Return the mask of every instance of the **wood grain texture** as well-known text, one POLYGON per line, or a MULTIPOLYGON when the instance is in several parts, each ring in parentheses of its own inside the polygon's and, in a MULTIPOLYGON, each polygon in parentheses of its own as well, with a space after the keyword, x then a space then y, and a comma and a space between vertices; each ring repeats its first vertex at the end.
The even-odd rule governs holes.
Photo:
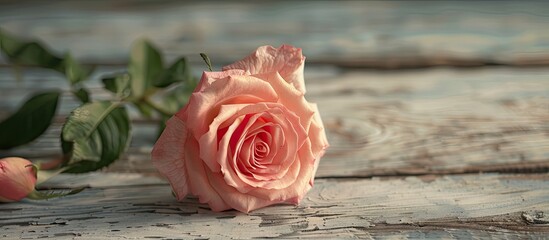
MULTIPOLYGON (((318 104, 326 126, 331 147, 321 162, 318 171, 317 177, 354 177, 491 172, 548 172, 549 166, 549 71, 545 69, 487 68, 474 70, 436 69, 421 71, 401 71, 389 72, 367 71, 346 71, 312 66, 307 69, 306 75, 309 100, 318 104)), ((0 68, 0 80, 1 92, 8 100, 0 102, 0 116, 5 116, 15 109, 16 104, 29 94, 31 89, 46 89, 54 87, 66 87, 62 79, 47 71, 30 70, 21 83, 14 82, 9 68, 0 68)), ((150 152, 155 140, 157 123, 141 120, 133 110, 134 122, 134 139, 128 154, 108 169, 115 172, 138 172, 148 174, 157 174, 150 163, 150 152)), ((0 156, 18 155, 37 160, 54 156, 60 153, 58 135, 66 114, 78 104, 67 92, 62 99, 61 114, 52 128, 41 138, 30 145, 9 151, 1 151, 0 156)), ((95 79, 88 83, 94 98, 105 99, 109 95, 100 90, 99 80, 95 79)), ((97 76, 114 68, 99 69, 97 76)))
POLYGON ((178 204, 171 194, 168 185, 134 174, 107 174, 64 176, 49 184, 59 186, 72 186, 88 183, 90 177, 101 180, 78 195, 46 201, 25 201, 18 203, 0 205, 0 236, 8 238, 24 238, 63 237, 79 239, 130 238, 153 238, 168 239, 198 238, 219 239, 234 238, 238 239, 261 238, 370 238, 379 239, 399 236, 403 238, 461 238, 494 237, 503 238, 544 237, 549 233, 549 220, 546 216, 549 206, 549 175, 471 175, 436 177, 379 178, 346 180, 321 179, 317 181, 315 187, 298 206, 281 205, 262 209, 246 214, 230 211, 218 213, 211 212, 207 206, 199 203, 192 197, 178 204))
POLYGON ((310 98, 318 103, 328 129, 332 147, 319 170, 319 176, 360 176, 405 174, 452 173, 495 171, 547 171, 549 164, 549 73, 544 70, 521 70, 500 68, 465 71, 442 69, 430 71, 383 73, 350 72, 309 85, 310 98))
POLYGON ((197 1, 188 2, 174 1, 150 2, 125 0, 107 4, 91 1, 57 1, 53 3, 45 3, 41 1, 4 3, 0 9, 0 27, 17 34, 41 38, 60 53, 69 49, 80 59, 104 64, 126 62, 131 43, 139 37, 146 37, 153 40, 158 46, 172 57, 184 54, 190 55, 194 61, 201 62, 198 52, 207 52, 216 63, 232 62, 235 56, 244 56, 257 46, 291 44, 304 48, 310 62, 327 63, 353 67, 394 68, 431 66, 436 65, 470 66, 502 64, 521 65, 549 65, 549 31, 545 31, 549 20, 547 13, 549 3, 544 1, 503 1, 496 4, 489 1, 282 1, 209 2, 197 1))

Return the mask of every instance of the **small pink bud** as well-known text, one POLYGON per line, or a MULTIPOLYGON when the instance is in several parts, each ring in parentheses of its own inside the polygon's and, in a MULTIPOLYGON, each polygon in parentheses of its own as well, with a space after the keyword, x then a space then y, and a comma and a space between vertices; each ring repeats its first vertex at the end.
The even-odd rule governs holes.
POLYGON ((0 159, 0 202, 12 202, 21 200, 34 191, 37 179, 35 169, 33 166, 32 162, 22 158, 14 157, 10 157, 6 158, 0 159))

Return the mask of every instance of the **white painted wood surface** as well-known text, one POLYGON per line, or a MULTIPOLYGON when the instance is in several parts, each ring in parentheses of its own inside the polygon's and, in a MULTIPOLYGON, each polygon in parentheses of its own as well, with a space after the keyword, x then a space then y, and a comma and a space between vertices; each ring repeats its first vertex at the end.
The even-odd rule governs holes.
MULTIPOLYGON (((503 238, 544 237, 549 233, 549 219, 546 214, 549 209, 549 175, 501 175, 495 174, 448 176, 432 176, 397 178, 349 179, 320 179, 299 206, 282 205, 261 209, 248 214, 230 211, 215 214, 192 197, 181 203, 175 202, 167 184, 158 184, 156 179, 122 174, 105 173, 93 175, 94 180, 101 179, 78 195, 46 201, 26 201, 0 206, 0 236, 13 239, 24 238, 64 237, 73 239, 138 238, 182 239, 193 238, 209 239, 288 238, 406 238, 471 238, 491 236, 503 238), (129 187, 128 179, 135 179, 129 187)), ((88 184, 86 176, 81 176, 81 180, 65 176, 50 184, 70 186, 88 184)))
MULTIPOLYGON (((198 2, 181 3, 169 1, 153 4, 141 1, 123 0, 108 6, 91 1, 61 1, 53 3, 8 1, 0 2, 0 28, 22 35, 41 38, 57 51, 71 50, 81 60, 102 65, 87 86, 92 89, 93 99, 108 99, 108 93, 101 91, 99 76, 120 68, 118 64, 126 63, 130 43, 140 36, 151 38, 170 58, 187 53, 198 69, 205 69, 196 53, 207 52, 217 66, 239 59, 259 45, 289 43, 303 48, 307 58, 306 77, 309 101, 318 103, 326 126, 331 147, 320 163, 315 186, 299 206, 273 206, 245 214, 234 211, 215 213, 192 197, 178 204, 166 184, 152 167, 149 154, 155 139, 157 122, 140 118, 133 112, 134 136, 130 150, 123 158, 101 172, 82 175, 61 175, 40 187, 49 188, 88 186, 82 193, 60 199, 0 204, 0 239, 58 238, 63 239, 168 239, 345 238, 402 239, 428 238, 467 239, 471 238, 542 239, 549 237, 549 63, 548 3, 542 1, 498 2, 429 2, 291 1, 254 3, 198 2), (402 69, 443 65, 456 66, 499 65, 506 67, 402 69), (400 69, 393 71, 378 70, 388 68, 400 69), (525 65, 538 68, 518 68, 525 65)), ((22 82, 15 81, 12 69, 0 57, 0 119, 9 115, 21 101, 35 91, 51 89, 68 90, 67 84, 54 72, 33 68, 25 69, 22 82)), ((0 153, 0 157, 17 155, 40 161, 59 156, 59 132, 67 113, 79 104, 66 91, 63 95, 59 116, 45 135, 29 145, 0 153)))
POLYGON ((52 186, 79 186, 88 184, 92 187, 77 195, 46 201, 34 201, 26 200, 19 203, 0 205, 0 236, 11 238, 69 237, 75 239, 134 238, 206 238, 210 239, 243 238, 343 238, 368 237, 381 238, 397 236, 407 238, 426 237, 447 238, 480 237, 485 236, 515 238, 520 236, 541 237, 549 233, 549 219, 546 215, 549 208, 549 175, 499 175, 495 174, 448 176, 433 176, 397 178, 349 179, 321 179, 299 206, 274 206, 245 214, 234 211, 215 213, 192 198, 180 203, 174 200, 168 185, 159 182, 156 178, 138 177, 134 174, 105 173, 79 176, 61 176, 52 186))

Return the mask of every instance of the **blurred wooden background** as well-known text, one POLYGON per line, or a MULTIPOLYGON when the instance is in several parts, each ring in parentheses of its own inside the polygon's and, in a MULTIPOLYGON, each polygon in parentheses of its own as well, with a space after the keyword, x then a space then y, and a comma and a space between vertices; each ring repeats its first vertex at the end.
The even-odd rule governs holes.
MULTIPOLYGON (((48 184, 57 187, 89 185, 88 189, 77 195, 45 202, 24 201, 20 203, 0 205, 0 237, 15 238, 65 237, 86 239, 121 238, 342 238, 454 238, 493 237, 500 238, 545 237, 549 228, 549 105, 549 2, 537 1, 422 1, 303 1, 227 2, 131 1, 125 0, 107 5, 93 1, 59 1, 54 3, 10 1, 0 3, 0 28, 18 35, 41 39, 59 53, 70 50, 78 59, 100 67, 88 85, 94 99, 105 99, 109 95, 102 90, 99 78, 102 74, 122 69, 132 42, 141 36, 150 39, 171 59, 181 55, 188 56, 198 72, 205 67, 197 53, 207 52, 217 68, 243 57, 260 45, 292 44, 302 48, 307 57, 306 78, 308 100, 318 103, 327 129, 331 147, 319 166, 317 183, 300 206, 279 206, 262 209, 246 215, 231 211, 215 214, 192 197, 182 203, 175 202, 166 183, 159 179, 150 162, 149 154, 156 135, 156 123, 135 117, 134 138, 128 155, 100 173, 60 176, 48 184)), ((22 82, 15 81, 12 68, 0 58, 0 119, 8 116, 32 91, 55 88, 69 90, 63 79, 54 72, 35 68, 25 69, 22 82)), ((45 135, 29 145, 1 152, 0 156, 17 155, 40 161, 60 154, 58 138, 65 116, 78 104, 67 92, 62 98, 60 114, 45 135)))
POLYGON ((461 1, 336 1, 264 1, 260 3, 213 1, 148 1, 124 0, 106 4, 96 1, 57 1, 53 2, 33 1, 10 1, 3 3, 0 12, 0 20, 4 29, 29 37, 40 37, 54 49, 62 52, 70 49, 78 58, 101 64, 126 62, 129 47, 134 40, 141 37, 147 37, 172 56, 195 55, 201 51, 207 52, 218 62, 233 62, 235 57, 248 54, 251 48, 262 45, 292 44, 304 48, 309 63, 327 63, 340 66, 401 68, 437 65, 541 65, 549 63, 549 34, 547 30, 549 2, 539 1, 472 1, 465 3, 461 1))

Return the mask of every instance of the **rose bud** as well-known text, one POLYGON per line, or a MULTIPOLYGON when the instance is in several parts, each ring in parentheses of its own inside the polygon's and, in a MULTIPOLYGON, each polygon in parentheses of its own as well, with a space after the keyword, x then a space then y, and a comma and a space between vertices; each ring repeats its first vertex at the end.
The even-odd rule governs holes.
POLYGON ((37 177, 33 163, 23 158, 15 157, 6 158, 0 159, 0 202, 12 202, 21 200, 34 191, 37 177))
POLYGON ((299 48, 285 45, 278 48, 267 46, 261 47, 244 59, 225 67, 219 72, 204 72, 187 105, 167 121, 166 128, 152 150, 152 160, 155 166, 169 181, 178 200, 183 200, 187 194, 196 195, 201 203, 208 203, 213 212, 234 209, 244 212, 279 203, 297 204, 313 186, 314 178, 320 159, 328 146, 323 124, 316 104, 308 102, 305 98, 305 86, 303 72, 305 58, 299 48))

